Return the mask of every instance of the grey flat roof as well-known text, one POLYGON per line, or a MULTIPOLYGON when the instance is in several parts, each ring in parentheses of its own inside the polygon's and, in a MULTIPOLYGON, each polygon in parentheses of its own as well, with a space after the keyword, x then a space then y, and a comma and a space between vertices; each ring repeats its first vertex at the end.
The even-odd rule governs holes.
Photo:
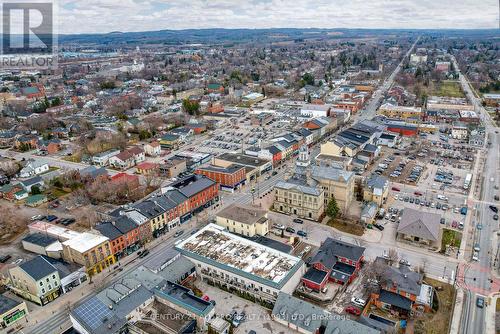
POLYGON ((240 223, 251 225, 259 222, 265 222, 261 219, 266 217, 267 211, 246 205, 236 204, 231 204, 231 205, 223 209, 216 214, 218 218, 219 217, 236 221, 240 223))

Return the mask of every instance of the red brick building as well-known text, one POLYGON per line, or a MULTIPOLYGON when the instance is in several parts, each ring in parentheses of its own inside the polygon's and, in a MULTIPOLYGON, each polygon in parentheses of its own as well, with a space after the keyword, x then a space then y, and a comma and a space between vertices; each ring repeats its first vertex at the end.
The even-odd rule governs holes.
POLYGON ((343 285, 350 284, 357 276, 364 258, 364 252, 365 248, 328 237, 320 247, 317 253, 309 263, 310 267, 306 273, 302 278, 302 283, 307 287, 316 291, 321 291, 325 286, 328 281, 334 282, 343 285))
POLYGON ((212 205, 218 198, 219 184, 206 176, 194 174, 190 177, 182 179, 170 185, 178 190, 183 195, 188 198, 190 211, 195 213, 202 210, 205 207, 212 205))
POLYGON ((127 185, 130 189, 134 189, 139 187, 139 178, 137 175, 133 175, 125 173, 119 173, 115 175, 114 175, 110 178, 111 182, 115 184, 127 184, 127 185))
POLYGON ((220 167, 211 165, 200 167, 194 172, 199 175, 203 175, 220 184, 221 189, 223 188, 233 190, 237 189, 241 185, 245 183, 246 177, 246 171, 244 167, 240 165, 233 164, 227 167, 220 167))

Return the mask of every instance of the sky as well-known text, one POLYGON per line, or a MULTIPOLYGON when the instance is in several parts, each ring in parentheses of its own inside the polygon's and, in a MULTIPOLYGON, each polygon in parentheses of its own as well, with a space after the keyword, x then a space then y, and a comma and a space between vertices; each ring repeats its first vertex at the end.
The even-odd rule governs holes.
POLYGON ((115 31, 146 31, 168 29, 211 28, 282 28, 286 27, 303 28, 390 28, 431 29, 453 28, 458 29, 499 28, 499 0, 309 0, 58 0, 59 34, 86 33, 105 33, 115 31))

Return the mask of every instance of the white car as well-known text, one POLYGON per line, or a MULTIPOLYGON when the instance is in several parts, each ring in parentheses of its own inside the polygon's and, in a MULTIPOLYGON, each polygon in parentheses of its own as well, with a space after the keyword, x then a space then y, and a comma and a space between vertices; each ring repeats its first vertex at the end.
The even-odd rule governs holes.
POLYGON ((284 230, 285 228, 285 226, 281 224, 276 223, 275 222, 272 226, 277 229, 279 229, 284 230))
POLYGON ((38 220, 43 216, 39 215, 35 215, 30 218, 32 222, 33 221, 38 220))
POLYGON ((355 305, 360 307, 364 307, 366 305, 366 301, 362 299, 357 297, 353 297, 351 300, 351 302, 355 305))

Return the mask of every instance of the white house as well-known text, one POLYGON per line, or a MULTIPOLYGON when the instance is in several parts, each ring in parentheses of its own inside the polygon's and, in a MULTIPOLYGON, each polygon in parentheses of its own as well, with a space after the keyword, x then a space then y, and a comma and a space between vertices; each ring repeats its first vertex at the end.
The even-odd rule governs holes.
POLYGON ((25 166, 20 172, 19 175, 21 178, 25 178, 30 177, 44 173, 48 171, 49 171, 49 166, 48 164, 44 162, 31 159, 30 159, 25 166))
POLYGON ((104 167, 108 165, 109 161, 110 158, 119 154, 121 150, 110 150, 103 152, 96 155, 92 157, 92 163, 99 166, 104 167))
POLYGON ((155 140, 156 141, 153 141, 144 145, 144 150, 145 154, 152 157, 156 157, 160 155, 161 153, 161 147, 159 142, 155 140))

